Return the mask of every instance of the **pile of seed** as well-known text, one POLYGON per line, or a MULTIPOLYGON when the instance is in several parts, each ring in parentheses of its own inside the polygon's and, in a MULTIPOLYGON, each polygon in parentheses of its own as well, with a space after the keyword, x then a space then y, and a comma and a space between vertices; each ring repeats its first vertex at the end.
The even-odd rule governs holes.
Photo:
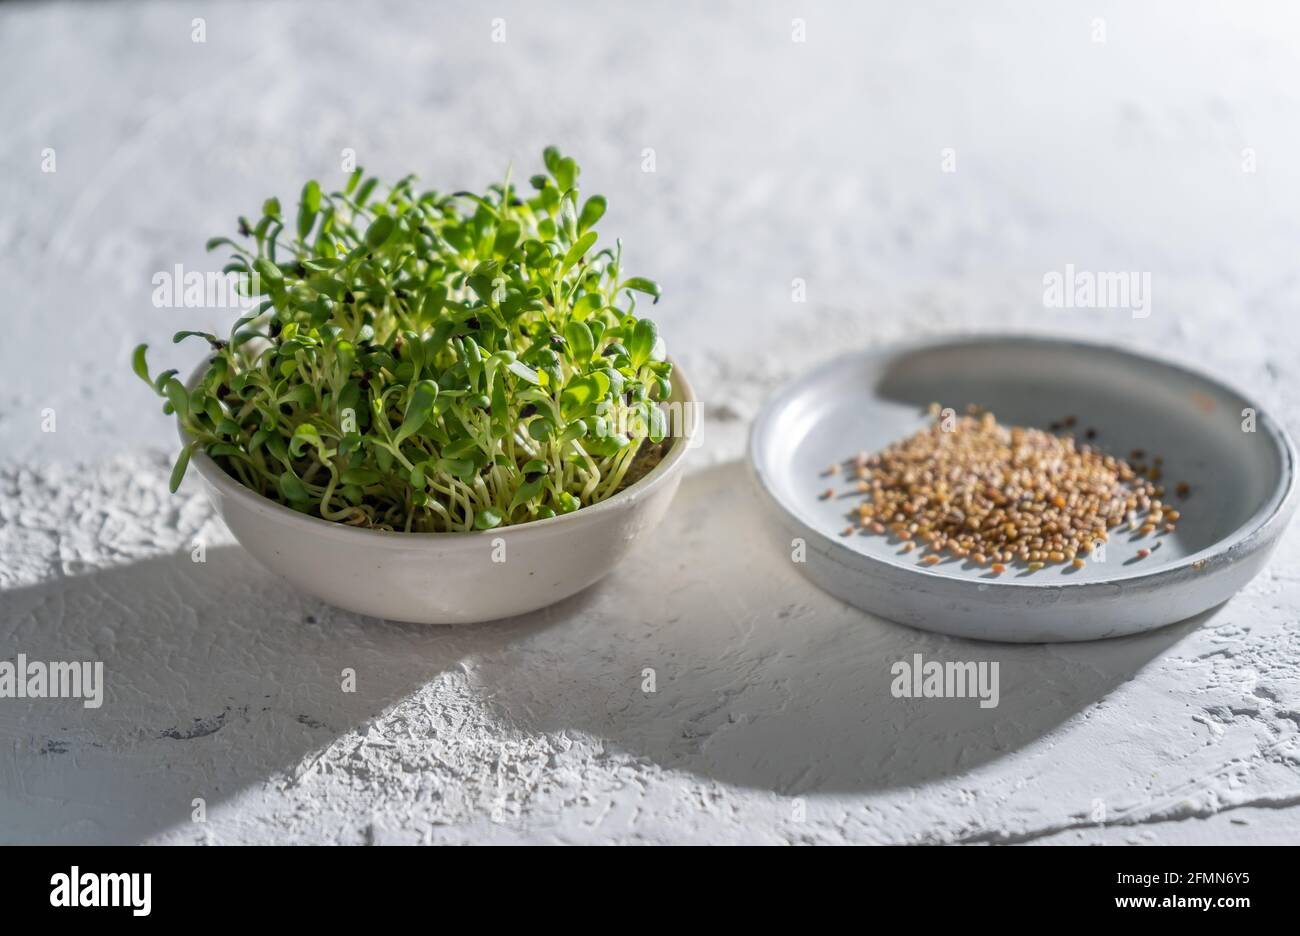
MULTIPOLYGON (((850 514, 853 523, 843 531, 890 536, 901 542, 904 553, 922 547, 922 564, 937 564, 945 553, 1002 574, 1009 564, 1022 564, 1032 572, 1054 563, 1083 568, 1086 558, 1122 523, 1139 536, 1173 532, 1180 513, 1162 501, 1161 465, 1132 464, 1073 438, 1037 429, 1000 425, 991 413, 968 409, 967 415, 936 418, 932 425, 870 457, 865 453, 827 470, 831 474, 847 473, 864 499, 850 514)), ((1141 559, 1159 546, 1159 542, 1138 554, 1141 559)), ((835 496, 829 488, 822 497, 835 496)))

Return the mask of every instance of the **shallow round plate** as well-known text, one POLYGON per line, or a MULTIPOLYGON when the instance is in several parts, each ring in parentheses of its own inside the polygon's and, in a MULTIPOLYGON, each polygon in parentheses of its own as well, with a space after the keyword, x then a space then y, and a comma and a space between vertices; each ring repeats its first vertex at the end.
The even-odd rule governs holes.
POLYGON ((916 627, 970 638, 1022 642, 1087 640, 1135 633, 1185 619, 1227 600, 1261 569, 1295 507, 1296 451, 1281 426, 1245 397, 1205 375, 1130 351, 1071 340, 1001 335, 952 338, 841 356, 780 390, 764 407, 750 432, 750 462, 757 485, 780 529, 780 546, 813 583, 855 606, 916 627), (1090 561, 1082 571, 1055 565, 1033 573, 1013 567, 1000 577, 957 558, 922 567, 918 551, 905 555, 896 539, 858 533, 842 537, 850 509, 862 500, 844 473, 828 477, 825 469, 862 451, 874 452, 928 424, 931 401, 962 412, 969 403, 991 409, 1003 423, 1045 428, 1074 416, 1077 436, 1096 430, 1092 444, 1126 459, 1134 448, 1162 458, 1166 499, 1182 512, 1175 533, 1160 536, 1161 547, 1142 560, 1136 553, 1156 540, 1114 529, 1102 561, 1090 561), (1190 484, 1191 494, 1183 501, 1173 491, 1180 480, 1190 484), (819 498, 829 485, 837 496, 819 498))

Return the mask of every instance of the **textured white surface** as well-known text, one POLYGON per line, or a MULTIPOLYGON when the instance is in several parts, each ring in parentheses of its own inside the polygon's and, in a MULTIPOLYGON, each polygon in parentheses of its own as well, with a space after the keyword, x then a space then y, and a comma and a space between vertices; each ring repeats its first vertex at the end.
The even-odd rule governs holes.
POLYGON ((104 707, 0 699, 0 840, 220 842, 558 841, 575 842, 1300 841, 1300 538, 1287 534, 1269 570, 1224 608, 1144 637, 1080 646, 1010 647, 945 640, 872 619, 810 589, 759 519, 739 461, 746 422, 772 386, 837 351, 919 332, 1021 328, 1108 338, 1178 356, 1243 385, 1298 431, 1295 245, 1300 229, 1298 23, 1266 5, 1107 5, 1050 12, 1028 5, 842 7, 801 3, 686 6, 388 4, 370 14, 328 4, 9 4, 0 9, 0 273, 7 285, 0 369, 0 659, 103 659, 108 686, 104 707), (666 523, 607 581, 544 613, 482 628, 426 628, 355 618, 288 589, 233 545, 195 489, 165 493, 173 430, 126 364, 137 340, 184 370, 198 353, 165 339, 207 313, 152 308, 150 276, 177 263, 203 270, 202 242, 274 192, 290 200, 306 175, 337 182, 341 148, 390 177, 412 169, 443 188, 485 185, 509 158, 524 173, 549 141, 578 156, 587 188, 611 197, 605 232, 623 235, 633 268, 664 283, 660 327, 709 405, 705 446, 666 523), (933 659, 1000 661, 1001 706, 892 699, 889 665, 918 651, 933 659), (1151 271, 1153 315, 1043 309, 1042 275, 1070 263, 1080 269, 1151 271), (191 43, 192 17, 206 18, 207 43, 191 43), (791 18, 806 19, 807 43, 791 43, 791 18), (207 823, 190 822, 193 798, 207 800, 207 823), (357 692, 339 691, 344 667, 357 670, 357 692), (790 302, 793 278, 807 281, 807 303, 790 302), (56 149, 57 172, 40 172, 43 148, 56 149), (506 43, 492 43, 492 17, 506 20, 506 43), (957 172, 939 171, 945 147, 956 150, 957 172), (655 148, 657 172, 641 172, 644 148, 655 148), (1106 43, 1091 41, 1094 18, 1106 19, 1106 43), (1257 172, 1242 172, 1244 148, 1256 151, 1257 172), (642 692, 644 669, 656 671, 657 693, 642 692), (54 409, 58 431, 41 432, 44 409, 54 409))

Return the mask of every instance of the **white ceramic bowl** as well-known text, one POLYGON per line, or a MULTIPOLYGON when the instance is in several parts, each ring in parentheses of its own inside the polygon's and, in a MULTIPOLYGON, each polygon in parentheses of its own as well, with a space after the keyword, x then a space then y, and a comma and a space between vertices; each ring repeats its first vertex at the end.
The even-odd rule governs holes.
MULTIPOLYGON (((664 515, 678 487, 695 422, 683 418, 681 431, 666 455, 650 473, 611 498, 569 514, 488 531, 464 533, 399 533, 355 528, 291 510, 243 486, 200 450, 190 460, 201 476, 215 508, 239 543, 265 566, 302 590, 335 605, 364 615, 416 623, 474 623, 504 618, 536 610, 575 594, 603 577, 625 556, 637 539, 652 530, 664 515)), ((690 385, 675 366, 672 402, 695 404, 690 385)))

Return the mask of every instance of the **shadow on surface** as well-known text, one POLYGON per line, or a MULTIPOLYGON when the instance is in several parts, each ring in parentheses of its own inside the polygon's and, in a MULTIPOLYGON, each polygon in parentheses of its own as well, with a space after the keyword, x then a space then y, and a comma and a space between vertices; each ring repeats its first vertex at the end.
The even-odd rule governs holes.
POLYGON ((298 762, 377 715, 471 654, 492 653, 584 606, 583 594, 536 615, 479 628, 408 625, 365 618, 321 604, 270 575, 237 546, 209 547, 204 563, 195 563, 188 552, 0 593, 0 659, 103 661, 106 687, 102 707, 88 710, 76 699, 7 699, 0 702, 0 777, 0 840, 11 842, 134 842, 191 820, 193 798, 203 797, 208 810, 246 788, 292 772, 298 762), (356 671, 355 692, 342 691, 343 669, 356 671))
POLYGON ((465 661, 473 661, 466 704, 486 706, 503 733, 582 732, 632 756, 711 780, 790 795, 908 787, 963 773, 1034 743, 1129 679, 1212 614, 1146 635, 1089 644, 1029 646, 969 642, 932 635, 876 619, 819 592, 795 571, 779 533, 762 518, 743 466, 732 462, 688 476, 666 521, 605 581, 551 608, 508 621, 459 628, 395 624, 338 611, 290 589, 235 546, 210 548, 202 565, 181 554, 0 593, 0 659, 24 652, 30 660, 103 660, 107 687, 102 709, 88 710, 75 700, 5 700, 0 707, 0 840, 11 842, 134 842, 189 823, 195 796, 212 806, 258 784, 285 783, 302 761, 465 661), (935 661, 998 661, 1000 705, 982 710, 974 699, 912 700, 892 697, 890 666, 916 653, 935 661), (356 670, 356 693, 340 691, 343 669, 356 670))
POLYGON ((714 780, 782 793, 862 791, 911 786, 966 772, 1033 743, 1125 682, 1214 613, 1141 636, 1081 644, 1013 645, 966 641, 922 632, 874 618, 819 592, 793 569, 788 540, 761 516, 743 466, 733 462, 687 477, 664 527, 596 590, 582 621, 567 621, 561 634, 572 646, 559 667, 517 678, 529 661, 509 651, 483 665, 480 675, 494 686, 494 702, 530 716, 525 725, 539 731, 578 729, 604 738, 633 755, 714 780), (999 707, 985 710, 971 699, 902 699, 891 695, 891 665, 918 652, 927 660, 999 662, 999 707))

